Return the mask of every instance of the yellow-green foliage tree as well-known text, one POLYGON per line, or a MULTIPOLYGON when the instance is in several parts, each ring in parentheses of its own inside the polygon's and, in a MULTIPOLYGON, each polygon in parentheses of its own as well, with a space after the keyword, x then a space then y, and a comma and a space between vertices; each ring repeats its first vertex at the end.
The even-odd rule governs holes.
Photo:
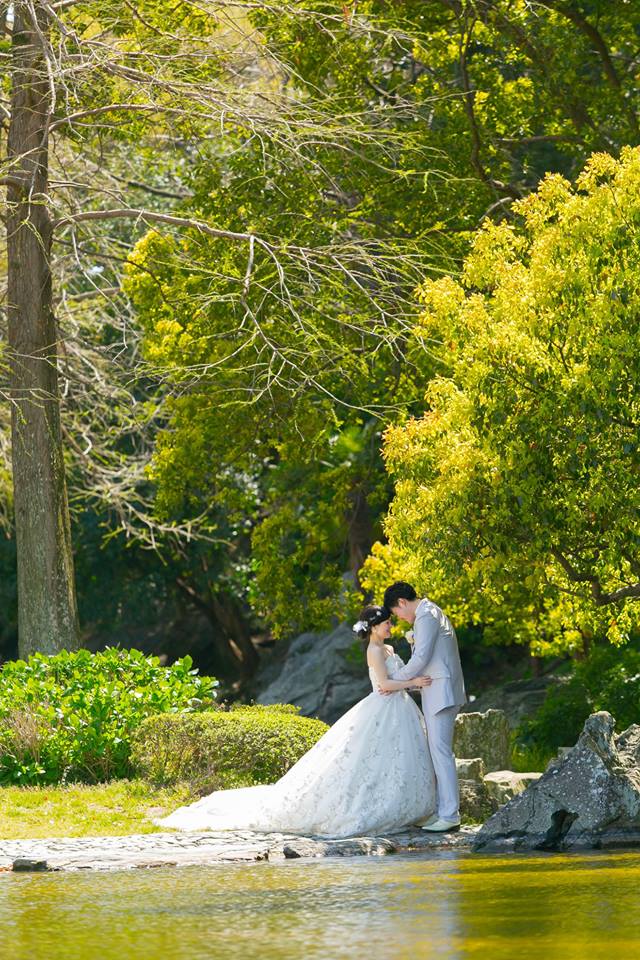
POLYGON ((462 622, 485 623, 488 640, 529 643, 536 654, 580 650, 595 636, 619 643, 640 624, 640 456, 638 438, 640 419, 640 149, 625 148, 619 161, 606 154, 594 154, 574 186, 558 175, 546 177, 536 193, 516 204, 517 223, 486 226, 479 231, 459 279, 448 277, 425 283, 420 293, 424 308, 414 334, 440 356, 440 375, 429 385, 424 416, 387 430, 384 455, 397 489, 386 523, 387 544, 376 544, 366 566, 366 582, 379 592, 384 584, 399 575, 412 578, 462 622))

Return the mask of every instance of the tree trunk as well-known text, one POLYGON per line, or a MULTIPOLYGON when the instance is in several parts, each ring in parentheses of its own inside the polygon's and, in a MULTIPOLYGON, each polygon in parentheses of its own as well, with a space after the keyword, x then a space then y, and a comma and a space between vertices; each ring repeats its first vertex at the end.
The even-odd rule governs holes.
POLYGON ((360 588, 359 572, 373 544, 373 523, 365 489, 360 485, 350 491, 347 518, 347 532, 349 555, 349 570, 353 574, 355 586, 360 588))
POLYGON ((56 325, 52 310, 50 258, 52 231, 48 207, 48 126, 52 104, 44 46, 49 30, 46 12, 37 4, 37 23, 33 22, 26 3, 15 2, 13 28, 11 114, 8 138, 9 169, 7 226, 8 278, 8 329, 12 418, 12 455, 17 551, 19 648, 21 657, 36 651, 51 653, 80 646, 70 527, 61 434, 56 325))
POLYGON ((235 598, 225 593, 215 593, 210 584, 205 599, 196 588, 182 577, 177 577, 176 584, 185 597, 208 618, 212 629, 212 641, 215 648, 215 668, 220 677, 227 680, 248 679, 252 677, 257 667, 259 659, 258 654, 251 640, 250 629, 235 598))
POLYGON ((221 626, 238 662, 241 679, 248 679, 252 677, 257 668, 259 660, 258 654, 252 642, 249 626, 236 599, 230 595, 223 592, 212 595, 212 603, 216 618, 221 626))

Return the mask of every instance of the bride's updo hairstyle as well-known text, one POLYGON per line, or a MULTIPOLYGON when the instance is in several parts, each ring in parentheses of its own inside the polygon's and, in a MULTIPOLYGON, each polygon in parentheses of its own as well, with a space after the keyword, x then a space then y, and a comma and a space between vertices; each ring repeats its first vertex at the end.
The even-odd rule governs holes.
POLYGON ((391 616, 390 610, 385 606, 368 606, 362 612, 358 621, 354 624, 352 628, 354 632, 363 642, 365 649, 369 642, 371 628, 389 620, 391 616))

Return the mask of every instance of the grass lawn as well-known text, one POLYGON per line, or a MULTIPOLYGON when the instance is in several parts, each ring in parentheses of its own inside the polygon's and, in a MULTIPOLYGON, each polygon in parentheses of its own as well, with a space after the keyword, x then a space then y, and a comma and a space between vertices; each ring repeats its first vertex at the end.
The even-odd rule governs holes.
POLYGON ((0 839, 23 839, 53 837, 107 836, 160 832, 160 828, 153 826, 150 818, 162 816, 177 807, 195 799, 188 787, 154 788, 143 781, 114 781, 106 784, 39 787, 0 787, 0 839))

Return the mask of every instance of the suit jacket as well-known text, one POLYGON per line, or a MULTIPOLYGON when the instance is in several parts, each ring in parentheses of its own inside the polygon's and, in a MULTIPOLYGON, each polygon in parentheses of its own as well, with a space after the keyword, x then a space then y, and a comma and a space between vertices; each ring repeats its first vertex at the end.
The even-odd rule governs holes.
POLYGON ((467 700, 455 631, 449 619, 437 605, 428 599, 422 599, 417 608, 414 626, 414 647, 412 656, 406 665, 391 674, 391 679, 406 680, 419 676, 430 676, 434 679, 431 685, 422 689, 422 702, 425 713, 434 714, 447 707, 454 706, 462 706, 467 700))

